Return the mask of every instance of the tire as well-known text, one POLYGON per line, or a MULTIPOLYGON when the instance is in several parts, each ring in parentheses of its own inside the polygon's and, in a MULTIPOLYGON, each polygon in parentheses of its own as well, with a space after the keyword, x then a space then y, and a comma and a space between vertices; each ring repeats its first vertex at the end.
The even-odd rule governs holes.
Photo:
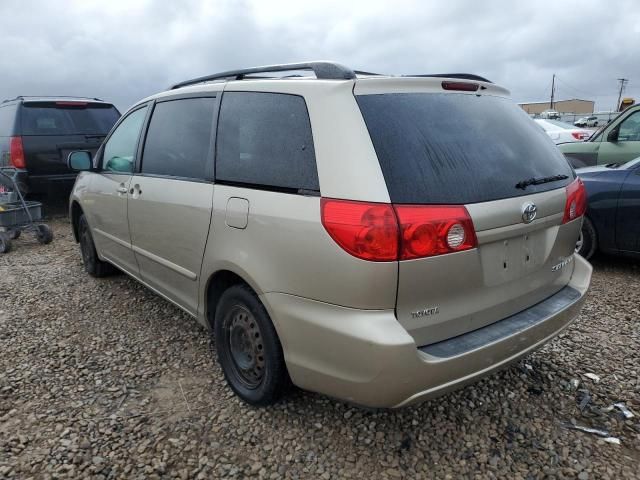
POLYGON ((10 237, 4 232, 0 232, 0 254, 9 253, 11 250, 12 246, 10 237))
POLYGON ((37 224, 36 227, 36 238, 39 243, 44 244, 50 244, 53 239, 53 233, 49 226, 44 224, 37 224))
POLYGON ((91 233, 89 226, 83 213, 78 220, 78 235, 81 253, 85 271, 90 275, 97 278, 104 277, 113 273, 114 273, 115 269, 112 265, 99 259, 91 233))
POLYGON ((597 233, 591 221, 585 216, 579 238, 576 244, 575 251, 583 257, 588 260, 594 255, 597 249, 597 233))
POLYGON ((247 285, 234 285, 225 291, 220 298, 215 314, 214 331, 218 359, 227 382, 233 391, 244 401, 255 406, 265 406, 274 404, 282 397, 290 385, 290 381, 278 336, 266 310, 253 291, 247 285))
POLYGON ((4 233, 8 234, 9 238, 12 240, 18 239, 21 235, 21 230, 9 230, 4 233))

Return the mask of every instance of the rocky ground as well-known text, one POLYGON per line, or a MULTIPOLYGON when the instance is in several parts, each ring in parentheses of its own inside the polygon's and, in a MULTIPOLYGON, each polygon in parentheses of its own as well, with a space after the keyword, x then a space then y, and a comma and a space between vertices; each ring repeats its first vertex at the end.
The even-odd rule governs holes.
POLYGON ((212 357, 207 333, 183 312, 123 275, 97 280, 85 274, 66 219, 51 221, 57 239, 45 247, 28 238, 16 241, 12 253, 0 257, 0 478, 213 478, 217 477, 298 478, 572 478, 587 479, 640 477, 640 332, 640 264, 618 259, 596 259, 593 286, 582 316, 565 334, 515 366, 441 399, 399 411, 367 411, 311 393, 296 391, 285 401, 272 408, 254 409, 240 402, 226 386, 220 369, 212 357), (617 441, 566 427, 574 424, 602 429, 617 441), (626 420, 620 410, 603 411, 607 406, 621 401, 637 415, 626 420), (600 376, 598 383, 587 376, 588 372, 600 376))

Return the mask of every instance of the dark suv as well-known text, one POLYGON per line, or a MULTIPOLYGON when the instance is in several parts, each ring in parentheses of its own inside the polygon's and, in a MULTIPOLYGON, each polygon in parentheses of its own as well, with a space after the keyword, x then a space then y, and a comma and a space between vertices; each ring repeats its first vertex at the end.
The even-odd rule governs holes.
POLYGON ((0 166, 10 166, 23 170, 19 177, 19 183, 24 193, 68 195, 77 174, 67 168, 66 161, 69 152, 80 149, 95 152, 120 115, 116 107, 97 98, 69 97, 34 97, 20 96, 0 103, 0 166))

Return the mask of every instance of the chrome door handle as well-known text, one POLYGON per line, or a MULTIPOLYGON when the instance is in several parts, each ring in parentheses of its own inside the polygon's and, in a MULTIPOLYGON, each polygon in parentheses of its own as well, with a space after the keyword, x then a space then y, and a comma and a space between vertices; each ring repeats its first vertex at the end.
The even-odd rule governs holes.
POLYGON ((122 186, 117 188, 117 192, 122 194, 126 194, 128 191, 127 187, 122 186))

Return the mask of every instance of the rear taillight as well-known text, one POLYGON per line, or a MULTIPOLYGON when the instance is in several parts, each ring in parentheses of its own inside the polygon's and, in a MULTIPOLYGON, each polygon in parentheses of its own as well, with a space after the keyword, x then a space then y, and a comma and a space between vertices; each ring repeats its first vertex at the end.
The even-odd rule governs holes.
POLYGON ((564 213, 563 224, 573 220, 585 214, 587 207, 587 201, 586 190, 581 179, 579 177, 565 188, 566 190, 567 196, 564 213))
POLYGON ((321 215, 323 225, 332 238, 346 251, 356 257, 371 261, 389 261, 414 259, 456 252, 473 248, 478 245, 472 221, 464 206, 444 206, 396 205, 327 199, 323 198, 321 202, 321 215))
POLYGON ((21 136, 15 136, 10 138, 9 163, 12 166, 16 168, 22 169, 26 168, 26 165, 22 140, 21 136))
POLYGON ((579 140, 583 140, 589 136, 589 134, 584 132, 571 132, 571 134, 574 138, 579 140))
POLYGON ((411 205, 396 205, 394 208, 398 218, 401 234, 401 246, 399 260, 405 260, 438 255, 471 249, 478 245, 472 220, 464 206, 433 206, 411 205))
POLYGON ((322 198, 321 203, 321 215, 323 225, 332 238, 346 251, 352 255, 359 258, 372 261, 392 261, 397 259, 398 243, 398 226, 393 208, 388 204, 369 203, 328 199, 322 198))

